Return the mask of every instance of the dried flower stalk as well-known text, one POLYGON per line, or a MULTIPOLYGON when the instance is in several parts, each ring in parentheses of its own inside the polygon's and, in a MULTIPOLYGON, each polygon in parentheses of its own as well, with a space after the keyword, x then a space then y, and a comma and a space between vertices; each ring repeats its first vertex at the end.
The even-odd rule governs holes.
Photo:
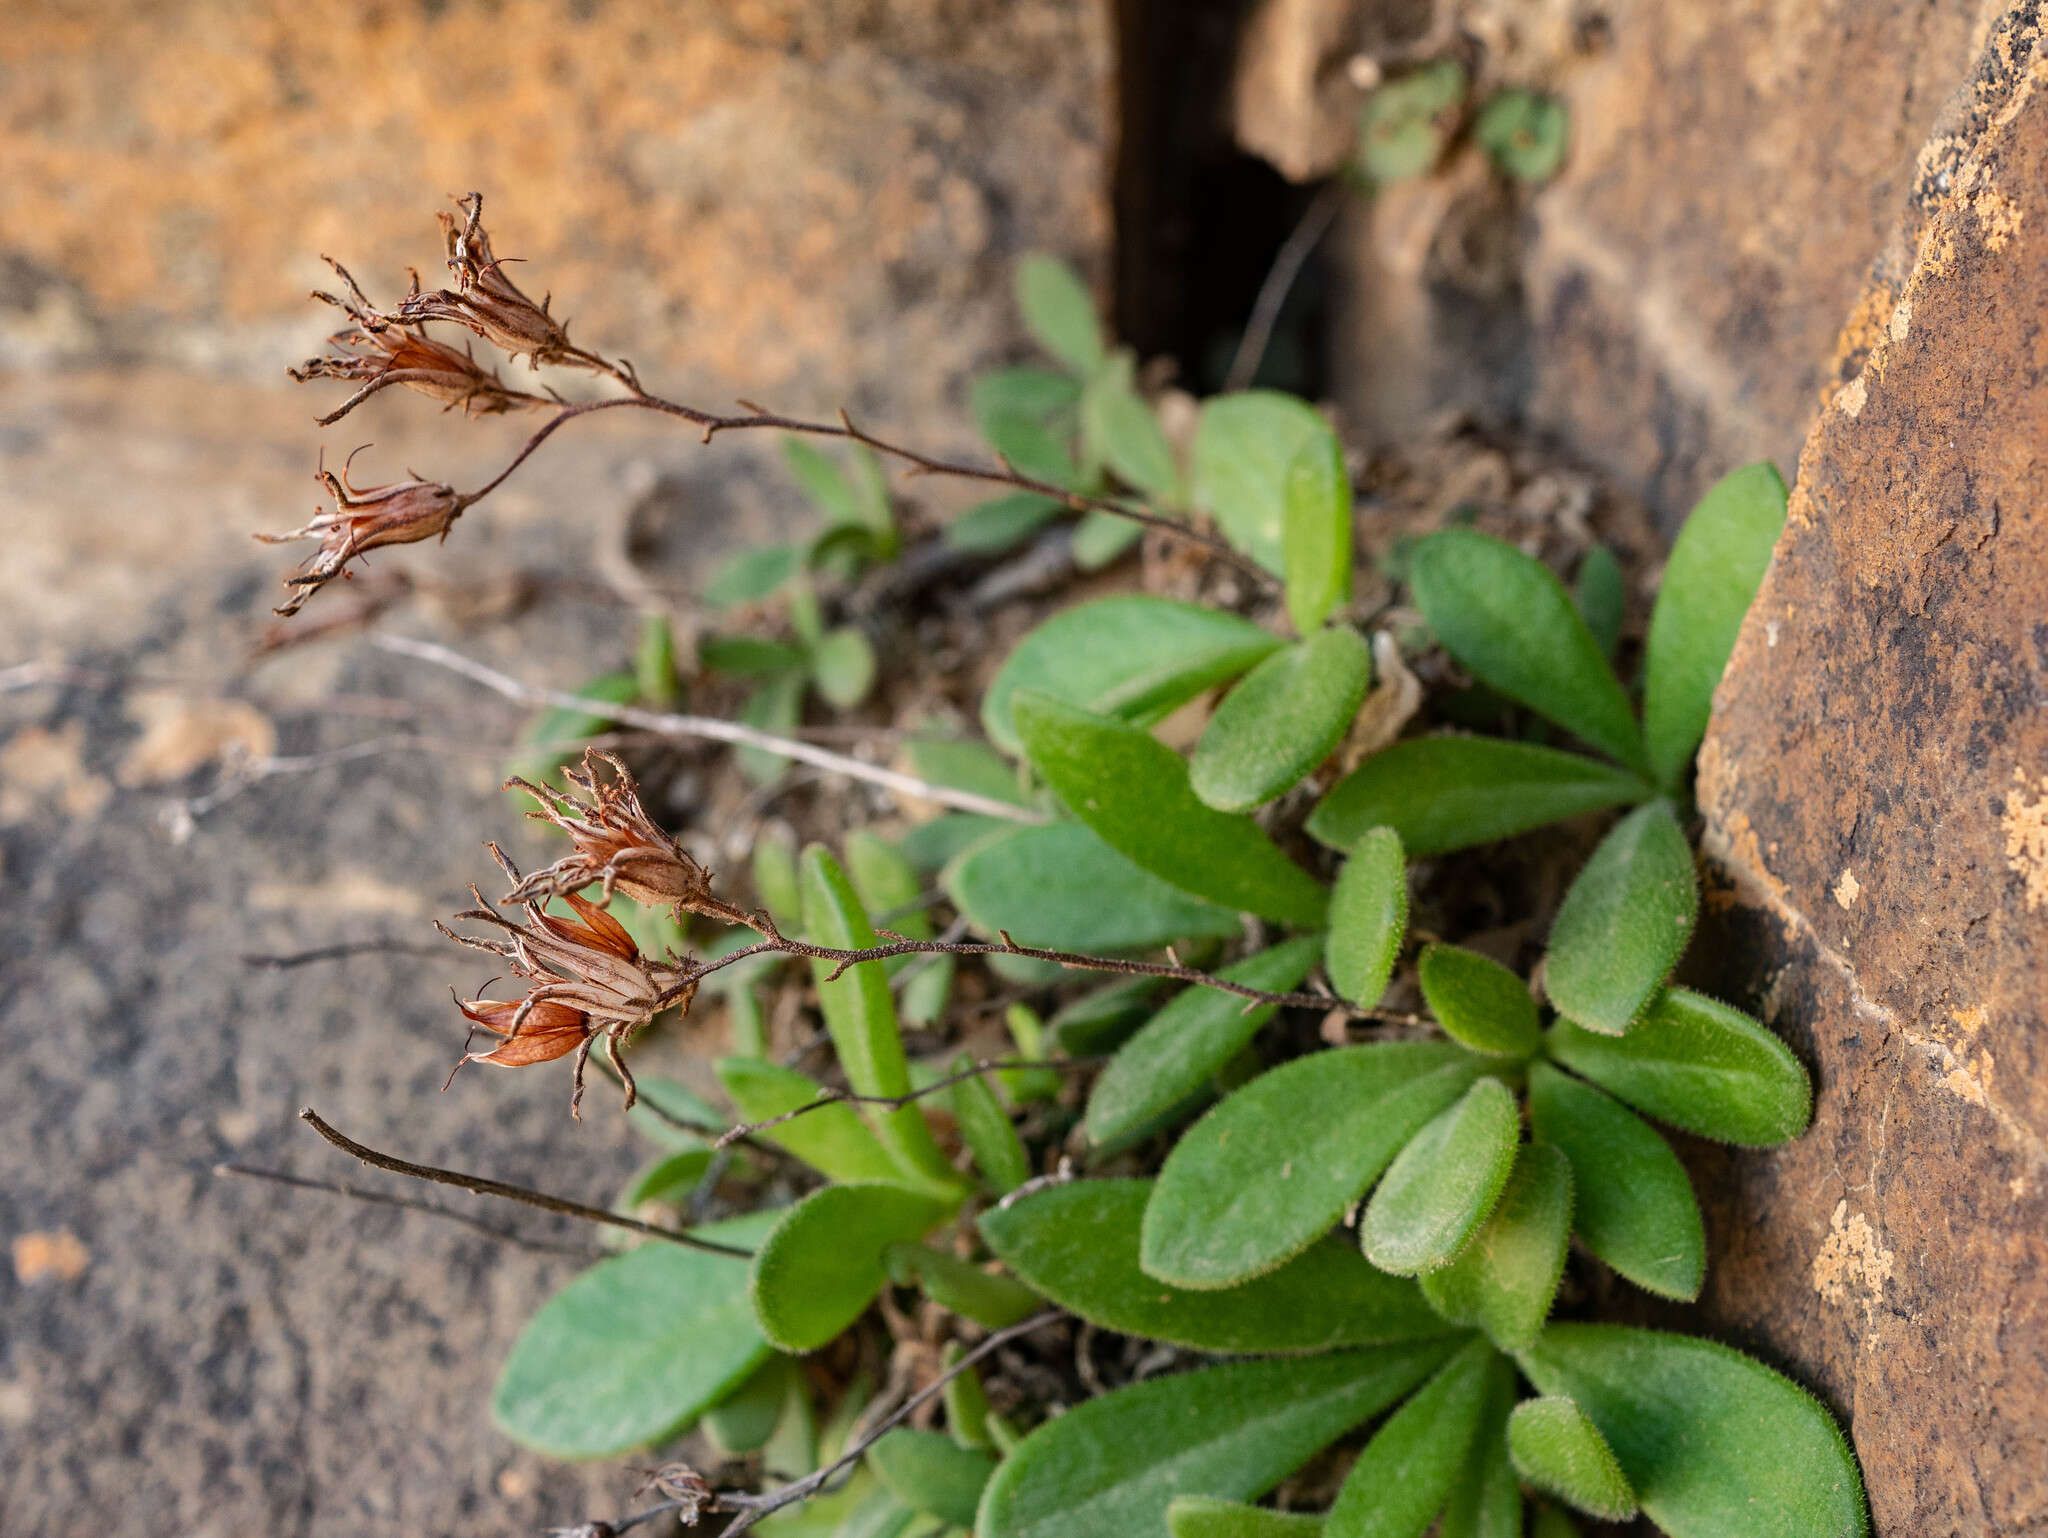
POLYGON ((577 892, 594 884, 601 888, 600 906, 617 891, 649 909, 669 908, 675 915, 701 910, 710 893, 712 876, 673 837, 655 825, 642 806, 633 777, 615 755, 586 748, 582 768, 564 771, 572 791, 566 795, 514 776, 504 787, 530 795, 540 807, 526 816, 555 826, 571 836, 572 853, 520 880, 503 901, 528 903, 577 892), (601 777, 596 766, 601 762, 612 768, 610 779, 601 777))
POLYGON ((508 259, 494 257, 487 232, 481 227, 482 194, 473 192, 457 200, 465 215, 461 220, 445 212, 439 215, 448 252, 446 265, 455 276, 457 289, 410 293, 401 304, 396 317, 407 326, 442 320, 465 328, 514 357, 525 357, 534 370, 544 363, 604 368, 603 361, 571 344, 565 325, 549 314, 550 295, 537 305, 503 272, 508 259))
POLYGON ((374 548, 445 537, 467 503, 450 486, 425 480, 408 470, 408 480, 366 489, 353 488, 346 477, 353 452, 340 474, 326 471, 323 460, 315 475, 334 501, 333 510, 322 509, 302 528, 275 535, 258 533, 255 537, 266 544, 310 538, 320 541, 318 550, 283 581, 295 591, 274 613, 287 617, 296 613, 313 593, 338 576, 347 576, 347 563, 374 548))
POLYGON ((301 368, 286 371, 295 382, 334 378, 363 386, 332 411, 316 420, 321 427, 334 424, 377 391, 400 384, 470 415, 489 415, 547 406, 550 399, 508 388, 493 371, 479 364, 467 348, 460 352, 427 336, 416 324, 376 309, 345 267, 330 257, 323 257, 345 284, 345 296, 316 290, 311 297, 344 310, 354 324, 329 336, 331 353, 308 360, 301 368))
MULTIPOLYGON (((465 1051, 455 1070, 471 1061, 500 1066, 528 1066, 574 1053, 571 1113, 579 1119, 589 1053, 600 1039, 625 1088, 625 1108, 637 1100, 637 1085, 621 1054, 635 1033, 659 1011, 673 1006, 688 1010, 697 989, 697 968, 670 953, 663 961, 644 956, 622 923, 573 891, 562 894, 576 916, 567 918, 544 911, 539 902, 525 901, 526 924, 512 923, 472 885, 477 907, 455 917, 494 925, 510 937, 500 941, 462 935, 437 922, 436 927, 456 942, 504 958, 514 974, 531 985, 518 1001, 456 1000, 471 1025, 499 1037, 499 1044, 487 1052, 465 1051)), ((486 846, 517 891, 523 877, 494 842, 486 846)))

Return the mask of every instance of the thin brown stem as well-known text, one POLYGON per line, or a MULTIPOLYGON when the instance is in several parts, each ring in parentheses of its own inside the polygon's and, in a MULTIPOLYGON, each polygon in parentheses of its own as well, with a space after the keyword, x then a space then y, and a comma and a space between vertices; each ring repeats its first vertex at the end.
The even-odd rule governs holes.
POLYGON ((1067 1316, 1060 1310, 1050 1309, 993 1334, 966 1353, 948 1369, 851 1444, 838 1459, 802 1479, 758 1495, 721 1492, 717 1500, 717 1509, 739 1511, 739 1517, 725 1529, 724 1538, 744 1532, 775 1512, 818 1493, 861 1458, 872 1445, 940 1393, 956 1377, 1011 1342, 1067 1316))
POLYGON ((660 712, 530 685, 439 644, 379 633, 369 639, 382 649, 438 665, 521 703, 566 708, 671 738, 712 740, 764 749, 837 774, 959 810, 1020 823, 1046 822, 1043 813, 1007 802, 948 787, 807 743, 720 718, 660 712))
POLYGON ((326 1142, 372 1166, 416 1178, 515 1201, 544 1210, 672 1242, 691 1249, 749 1260, 753 1252, 719 1243, 525 1187, 452 1170, 419 1164, 378 1152, 350 1138, 322 1119, 310 1106, 298 1113, 326 1142))
MULTIPOLYGON (((1263 1005, 1338 1011, 1349 1017, 1414 1027, 1429 1027, 1435 1022, 1422 1015, 1355 1005, 1332 994, 1301 991, 1278 992, 1260 989, 1174 962, 1165 963, 1017 945, 1004 930, 999 942, 891 939, 889 943, 860 949, 826 947, 784 936, 766 913, 746 913, 721 903, 719 916, 754 929, 764 940, 701 964, 688 975, 687 983, 752 956, 771 951, 836 964, 824 981, 836 980, 848 967, 904 955, 1007 955, 1050 962, 1072 970, 1157 977, 1215 989, 1247 1000, 1247 1008, 1263 1005)), ((672 990, 679 997, 685 983, 672 990)))
POLYGON ((629 373, 587 358, 631 391, 628 395, 564 407, 531 435, 507 465, 481 487, 458 498, 463 511, 498 489, 560 426, 595 411, 632 406, 679 419, 701 428, 706 445, 720 432, 765 429, 852 441, 911 467, 912 474, 944 476, 1003 486, 1049 498, 1074 513, 1100 512, 1157 528, 1199 547, 1269 591, 1278 591, 1278 579, 1220 539, 1183 521, 1118 498, 1085 494, 1023 473, 1002 459, 995 466, 940 458, 882 438, 856 425, 843 410, 837 423, 788 417, 751 406, 742 415, 720 415, 646 393, 629 373))
POLYGON ((1262 284, 1226 376, 1224 391, 1233 392, 1251 388, 1288 294, 1303 265, 1337 216, 1347 192, 1342 177, 1331 180, 1317 195, 1283 245, 1262 284))
POLYGON ((1104 1055, 1045 1059, 1012 1058, 983 1060, 899 1096, 879 1096, 859 1094, 831 1087, 822 1087, 814 1100, 766 1120, 738 1125, 721 1135, 713 1146, 720 1149, 741 1139, 762 1133, 834 1103, 896 1110, 969 1079, 997 1071, 1048 1069, 1060 1071, 1099 1066, 1110 1060, 1104 1055))
POLYGON ((290 953, 246 953, 240 958, 244 965, 277 970, 287 970, 324 961, 346 959, 360 954, 383 953, 425 956, 441 956, 446 954, 445 945, 430 945, 387 938, 343 942, 290 953))
POLYGON ((534 432, 504 467, 478 490, 462 495, 459 499, 461 509, 466 509, 487 496, 501 485, 557 430, 572 420, 600 411, 624 407, 646 406, 648 402, 640 396, 625 396, 565 406, 534 432))
POLYGON ((213 1173, 258 1179, 295 1188, 341 1195, 366 1204, 422 1212, 461 1225, 494 1240, 538 1252, 559 1255, 590 1261, 602 1258, 604 1252, 593 1247, 534 1238, 483 1221, 438 1203, 386 1193, 343 1183, 298 1176, 291 1173, 231 1163, 215 1164, 213 1173))

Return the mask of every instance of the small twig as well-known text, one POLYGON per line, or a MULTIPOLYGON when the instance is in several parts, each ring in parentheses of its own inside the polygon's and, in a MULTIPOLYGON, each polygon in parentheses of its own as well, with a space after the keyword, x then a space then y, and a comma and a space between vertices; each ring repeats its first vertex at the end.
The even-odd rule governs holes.
POLYGON ((370 953, 388 953, 427 956, 442 956, 447 953, 445 945, 429 945, 389 938, 343 942, 296 952, 275 954, 245 953, 240 959, 244 965, 277 970, 287 970, 310 964, 370 953))
POLYGON ((824 980, 830 983, 852 966, 902 955, 1008 955, 1055 963, 1068 969, 1167 978, 1226 992, 1256 1004, 1340 1011, 1349 1017, 1423 1028, 1435 1023, 1422 1015, 1355 1005, 1332 994, 1301 991, 1277 992, 1253 987, 1176 963, 1162 963, 1018 945, 1003 931, 1000 941, 907 940, 895 936, 889 943, 861 949, 825 947, 786 937, 766 913, 749 913, 721 903, 718 916, 753 929, 765 938, 697 966, 673 992, 674 996, 711 973, 755 955, 770 951, 837 964, 824 980))
POLYGON ((912 474, 943 476, 1005 486, 1045 497, 1076 513, 1102 512, 1157 528, 1200 547, 1269 591, 1279 589, 1278 579, 1223 541, 1182 521, 1117 498, 1084 494, 1022 473, 1005 460, 994 466, 941 459, 881 438, 857 426, 843 410, 837 424, 782 416, 756 407, 741 415, 723 416, 649 394, 622 375, 613 373, 632 393, 625 396, 567 406, 539 427, 503 469, 478 489, 458 497, 458 512, 474 505, 502 485, 556 430, 577 418, 601 410, 625 407, 647 409, 700 426, 705 444, 724 431, 763 429, 847 440, 908 465, 912 474))
POLYGON ((611 733, 601 738, 576 738, 498 746, 408 733, 391 734, 304 755, 226 758, 212 789, 201 795, 170 800, 160 809, 159 820, 176 842, 183 842, 195 829, 198 821, 238 795, 274 777, 315 772, 386 752, 411 750, 480 757, 502 761, 517 755, 572 751, 590 746, 607 746, 642 740, 654 733, 611 733))
MULTIPOLYGON (((901 993, 915 977, 939 963, 942 954, 932 953, 917 957, 895 973, 889 982, 892 990, 901 993)), ((965 915, 959 915, 935 938, 943 944, 959 941, 968 931, 969 921, 965 915)), ((889 922, 901 913, 883 913, 875 916, 872 921, 877 926, 889 922)), ((943 900, 944 893, 933 895, 933 901, 943 900)), ((932 905, 924 902, 920 907, 932 905)))
POLYGON ((993 1334, 962 1356, 957 1362, 848 1447, 838 1459, 802 1479, 758 1495, 720 1493, 716 1508, 741 1513, 725 1530, 724 1538, 743 1533, 774 1512, 811 1497, 859 1460, 874 1443, 940 1393, 955 1378, 1012 1341, 1067 1316, 1053 1308, 993 1334))
POLYGON ((525 1187, 437 1167, 418 1164, 375 1151, 351 1139, 323 1120, 310 1106, 298 1113, 325 1141, 372 1166, 416 1178, 520 1202, 544 1210, 664 1240, 694 1249, 749 1260, 753 1251, 730 1246, 525 1187))
POLYGON ((572 1257, 588 1261, 602 1258, 604 1251, 591 1247, 535 1238, 502 1228, 441 1204, 345 1184, 295 1175, 287 1172, 223 1162, 213 1167, 213 1173, 259 1179, 296 1188, 342 1195, 364 1203, 421 1212, 457 1223, 489 1238, 534 1251, 572 1257))
POLYGON ((32 661, 0 669, 0 695, 50 684, 70 684, 91 687, 103 687, 117 684, 121 681, 115 674, 73 667, 67 664, 32 661))
POLYGON ((1336 217, 1346 193, 1342 179, 1333 179, 1319 192, 1279 250, 1257 296, 1224 382, 1225 393, 1249 389, 1263 360, 1285 300, 1304 263, 1336 217))
POLYGON ((439 644, 381 633, 369 638, 379 648, 446 668, 504 696, 525 703, 574 710, 669 737, 712 740, 764 749, 848 777, 960 810, 1020 823, 1046 822, 1044 814, 1011 803, 940 785, 804 742, 720 718, 660 712, 530 685, 439 644))
POLYGON ((742 1138, 757 1135, 831 1104, 848 1104, 896 1110, 967 1080, 997 1071, 1047 1069, 1059 1071, 1100 1066, 1110 1060, 1105 1056, 1034 1059, 1009 1058, 984 1060, 899 1096, 865 1095, 823 1086, 813 1101, 766 1120, 739 1125, 722 1134, 712 1146, 721 1149, 742 1138))

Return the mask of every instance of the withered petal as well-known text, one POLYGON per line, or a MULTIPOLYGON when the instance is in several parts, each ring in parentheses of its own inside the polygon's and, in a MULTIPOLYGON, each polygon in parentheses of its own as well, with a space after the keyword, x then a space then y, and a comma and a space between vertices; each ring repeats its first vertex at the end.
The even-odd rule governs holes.
POLYGON ((535 1033, 524 1030, 518 1035, 502 1043, 490 1052, 465 1054, 464 1060, 505 1067, 530 1066, 554 1060, 569 1054, 582 1045, 589 1033, 579 1027, 535 1033))
POLYGON ((589 933, 588 943, 613 954, 626 961, 638 961, 639 955, 637 945, 625 927, 612 915, 573 892, 563 893, 564 899, 575 911, 589 933))

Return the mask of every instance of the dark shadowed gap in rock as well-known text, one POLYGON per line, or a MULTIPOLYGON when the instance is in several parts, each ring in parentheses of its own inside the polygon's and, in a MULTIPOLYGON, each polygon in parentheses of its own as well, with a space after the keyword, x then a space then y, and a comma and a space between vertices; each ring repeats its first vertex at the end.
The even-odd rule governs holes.
MULTIPOLYGON (((1316 186, 1296 186, 1234 144, 1229 123, 1230 87, 1244 0, 1116 0, 1120 141, 1114 175, 1115 242, 1112 313, 1118 336, 1145 358, 1170 357, 1178 364, 1178 382, 1200 394, 1220 390, 1237 342, 1273 260, 1316 194, 1316 186)), ((1325 289, 1320 262, 1311 258, 1292 287, 1257 382, 1316 397, 1325 387, 1325 289)))

